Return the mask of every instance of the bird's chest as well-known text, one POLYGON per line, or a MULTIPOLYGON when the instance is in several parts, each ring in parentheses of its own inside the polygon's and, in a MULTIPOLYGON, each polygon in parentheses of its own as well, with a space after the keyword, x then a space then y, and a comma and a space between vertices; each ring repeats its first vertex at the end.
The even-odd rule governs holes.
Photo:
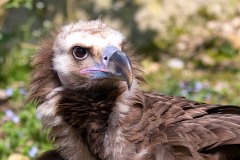
MULTIPOLYGON (((104 159, 109 160, 144 160, 146 159, 151 160, 149 151, 148 142, 149 137, 144 137, 141 133, 137 133, 129 132, 124 127, 118 126, 111 126, 106 133, 104 139, 104 159)), ((135 130, 134 128, 131 129, 135 130)))
POLYGON ((104 146, 105 146, 104 150, 105 158, 111 160, 126 160, 133 155, 135 148, 134 144, 129 143, 125 136, 121 127, 111 127, 113 128, 109 128, 105 135, 104 140, 104 146))
POLYGON ((139 160, 139 155, 141 155, 143 150, 146 151, 142 145, 144 137, 143 134, 138 134, 140 133, 138 127, 139 120, 140 120, 138 116, 134 115, 135 114, 139 112, 138 110, 133 110, 122 103, 118 103, 111 114, 108 121, 108 128, 106 132, 105 133, 103 141, 104 143, 104 159, 113 160, 139 160))

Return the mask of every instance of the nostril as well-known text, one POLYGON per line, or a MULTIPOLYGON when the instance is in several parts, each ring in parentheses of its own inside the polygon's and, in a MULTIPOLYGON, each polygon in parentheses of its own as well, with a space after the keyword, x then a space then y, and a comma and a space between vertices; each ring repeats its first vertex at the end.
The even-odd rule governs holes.
POLYGON ((104 60, 107 60, 109 58, 106 56, 105 55, 104 60))

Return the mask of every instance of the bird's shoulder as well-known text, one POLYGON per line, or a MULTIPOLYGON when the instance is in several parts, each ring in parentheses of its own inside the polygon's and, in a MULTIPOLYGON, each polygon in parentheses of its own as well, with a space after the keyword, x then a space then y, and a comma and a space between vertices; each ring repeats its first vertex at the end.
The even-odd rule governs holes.
POLYGON ((154 115, 159 116, 160 119, 164 120, 167 125, 185 120, 187 120, 206 115, 211 110, 221 107, 221 105, 215 104, 209 104, 201 102, 190 100, 184 97, 159 94, 154 93, 150 92, 144 92, 145 101, 144 110, 146 112, 152 112, 154 115))
POLYGON ((233 105, 211 104, 196 101, 188 99, 184 97, 159 94, 150 92, 143 92, 144 97, 145 101, 144 110, 146 112, 152 112, 156 115, 162 116, 160 117, 164 119, 170 119, 172 118, 176 119, 172 122, 167 123, 169 124, 174 123, 184 120, 199 118, 200 118, 207 115, 219 115, 217 114, 224 115, 228 114, 233 115, 240 115, 240 107, 238 106, 233 105))

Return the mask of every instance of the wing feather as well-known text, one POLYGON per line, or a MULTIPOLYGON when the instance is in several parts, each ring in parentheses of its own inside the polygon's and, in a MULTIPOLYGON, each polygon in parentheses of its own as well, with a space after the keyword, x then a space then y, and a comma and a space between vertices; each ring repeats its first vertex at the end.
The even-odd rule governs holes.
MULTIPOLYGON (((163 137, 166 136, 165 141, 161 140, 155 141, 158 138, 154 138, 155 146, 162 144, 166 144, 172 148, 175 159, 218 159, 223 158, 228 156, 226 152, 231 153, 225 149, 224 146, 229 145, 235 146, 240 148, 237 144, 240 144, 240 107, 233 106, 227 105, 226 106, 220 105, 214 105, 192 101, 187 99, 183 97, 174 97, 162 95, 151 93, 145 93, 146 99, 146 111, 151 110, 151 113, 153 113, 160 123, 153 124, 154 126, 159 125, 159 126, 165 124, 163 130, 159 129, 159 137, 163 137)), ((150 128, 147 130, 151 130, 150 128)))

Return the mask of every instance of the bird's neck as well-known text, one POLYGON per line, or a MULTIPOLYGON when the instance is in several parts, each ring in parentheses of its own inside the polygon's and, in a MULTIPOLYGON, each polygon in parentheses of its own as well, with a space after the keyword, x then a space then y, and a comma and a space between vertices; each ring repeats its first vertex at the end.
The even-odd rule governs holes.
POLYGON ((83 141, 89 148, 93 154, 97 154, 102 152, 104 144, 103 145, 103 140, 108 128, 109 122, 108 124, 109 117, 112 112, 117 100, 122 94, 125 91, 118 88, 117 86, 113 88, 109 88, 101 89, 101 91, 96 91, 92 92, 92 91, 81 90, 75 91, 77 90, 67 90, 62 91, 61 95, 61 99, 59 101, 59 106, 57 109, 57 115, 59 115, 63 118, 65 122, 77 130, 78 134, 80 134, 83 141), (91 148, 89 147, 91 143, 91 148))
POLYGON ((119 89, 111 89, 113 90, 109 90, 98 92, 88 92, 80 90, 78 91, 68 90, 64 90, 61 95, 62 95, 61 99, 59 101, 59 106, 56 114, 61 115, 61 116, 65 121, 66 122, 73 127, 78 129, 82 134, 87 134, 84 132, 92 132, 102 130, 107 127, 107 122, 109 115, 112 111, 112 109, 119 94, 120 94, 118 90, 119 89))
POLYGON ((131 121, 135 123, 138 117, 134 114, 141 115, 140 111, 142 106, 137 104, 142 104, 141 94, 134 87, 130 92, 129 90, 116 87, 101 89, 101 91, 90 92, 85 90, 72 90, 60 88, 52 91, 47 97, 47 101, 42 104, 38 107, 38 113, 42 114, 42 121, 47 123, 43 127, 51 129, 51 135, 53 138, 58 140, 56 144, 61 148, 64 147, 65 154, 74 155, 77 157, 84 154, 79 152, 79 148, 84 148, 84 145, 88 146, 88 150, 97 157, 104 159, 111 156, 110 153, 106 153, 104 146, 111 146, 112 140, 108 138, 113 138, 115 131, 119 131, 118 126, 130 125, 131 121), (46 109, 50 111, 46 113, 46 109), (62 132, 58 132, 60 128, 62 132))
MULTIPOLYGON (((111 88, 101 89, 101 91, 90 92, 81 90, 77 91, 70 90, 66 90, 62 91, 61 98, 59 101, 59 106, 57 110, 57 114, 61 116, 64 120, 67 123, 75 129, 81 137, 83 141, 88 147, 91 152, 97 157, 103 160, 106 155, 104 155, 104 150, 106 145, 111 146, 111 144, 107 144, 112 141, 107 138, 111 137, 112 130, 117 130, 118 126, 122 126, 124 124, 120 124, 120 121, 124 121, 124 117, 130 121, 128 113, 131 109, 130 105, 137 108, 136 104, 141 102, 140 98, 132 97, 133 91, 136 96, 136 90, 134 89, 130 91, 117 87, 111 88)), ((133 119, 132 115, 130 119, 133 119)))

